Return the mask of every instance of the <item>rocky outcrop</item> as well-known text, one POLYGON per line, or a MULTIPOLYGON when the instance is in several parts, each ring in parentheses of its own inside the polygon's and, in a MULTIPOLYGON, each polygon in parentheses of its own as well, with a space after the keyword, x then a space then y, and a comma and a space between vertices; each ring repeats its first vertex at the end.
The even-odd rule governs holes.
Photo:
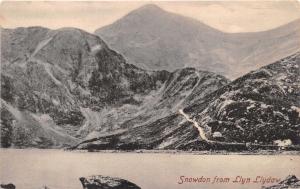
POLYGON ((126 180, 114 177, 102 176, 103 175, 99 175, 95 176, 91 176, 87 178, 82 177, 79 179, 83 187, 83 189, 141 189, 140 187, 133 183, 126 180))
POLYGON ((283 180, 277 184, 272 186, 266 187, 262 187, 262 189, 285 189, 289 188, 290 189, 299 189, 300 187, 300 180, 294 175, 290 175, 283 180))
POLYGON ((220 132, 227 142, 240 142, 244 143, 249 142, 259 144, 276 144, 278 140, 295 145, 300 145, 300 119, 299 115, 300 89, 300 52, 281 60, 252 72, 232 82, 228 85, 210 94, 204 99, 199 101, 192 105, 185 108, 184 111, 196 120, 202 128, 206 130, 208 137, 212 137, 215 132, 220 132))
POLYGON ((222 76, 213 73, 192 68, 178 69, 172 72, 164 71, 147 71, 127 63, 123 56, 112 50, 97 36, 78 29, 68 28, 53 30, 37 27, 30 28, 2 29, 1 84, 1 147, 24 148, 28 147, 47 148, 58 148, 73 146, 74 149, 103 150, 170 149, 193 150, 216 149, 216 144, 212 145, 207 141, 219 141, 225 143, 238 143, 244 146, 249 143, 253 143, 257 145, 270 145, 283 147, 300 144, 299 133, 300 82, 299 77, 300 71, 299 52, 279 61, 252 72, 231 82, 222 76), (200 138, 199 131, 203 134, 200 138))
POLYGON ((15 189, 16 188, 14 184, 10 183, 8 184, 0 184, 0 187, 3 189, 15 189))
MULTIPOLYGON (((238 151, 242 150, 291 148, 299 151, 300 137, 299 97, 300 87, 300 52, 279 61, 252 72, 228 84, 213 92, 209 93, 196 100, 184 101, 192 103, 179 107, 176 112, 171 112, 165 116, 148 123, 142 123, 137 127, 119 131, 81 142, 81 143, 74 148, 83 149, 94 149, 98 150, 109 149, 134 150, 135 149, 170 149, 193 150, 204 150, 215 149, 234 150, 238 151)), ((127 124, 134 123, 134 120, 130 120, 127 124)), ((193 91, 189 96, 195 96, 193 91)))
POLYGON ((123 132, 145 123, 149 123, 175 112, 179 108, 185 106, 228 83, 227 79, 219 75, 209 72, 200 71, 194 68, 186 68, 177 70, 173 72, 163 71, 147 71, 127 63, 121 55, 110 49, 99 37, 75 28, 65 28, 57 30, 51 30, 39 27, 30 27, 28 28, 2 29, 1 36, 2 49, 1 64, 1 141, 2 147, 24 148, 28 147, 49 148, 58 148, 75 145, 81 141, 123 132))

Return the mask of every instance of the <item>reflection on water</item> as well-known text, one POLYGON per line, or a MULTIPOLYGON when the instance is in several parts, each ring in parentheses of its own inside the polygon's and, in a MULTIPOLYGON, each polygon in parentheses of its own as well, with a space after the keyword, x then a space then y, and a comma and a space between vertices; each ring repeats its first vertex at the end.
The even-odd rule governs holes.
POLYGON ((253 189, 257 188, 261 188, 261 184, 252 182, 257 176, 279 178, 283 179, 290 174, 294 174, 299 177, 300 175, 300 156, 287 156, 283 155, 271 156, 243 155, 203 155, 181 154, 155 154, 143 153, 139 154, 131 153, 101 153, 71 152, 59 150, 22 150, 10 149, 6 150, 2 149, 0 152, 0 182, 5 183, 13 182, 19 189, 40 189, 44 186, 48 186, 51 189, 82 189, 81 185, 79 181, 79 177, 98 174, 123 178, 135 183, 144 189, 177 189, 186 188, 190 189, 239 188, 249 188, 253 189), (185 182, 181 184, 183 178, 195 177, 211 178, 211 182, 193 183, 189 183, 185 182), (232 182, 237 176, 251 179, 250 183, 232 182), (216 182, 212 184, 215 177, 220 179, 229 178, 229 182, 216 182))

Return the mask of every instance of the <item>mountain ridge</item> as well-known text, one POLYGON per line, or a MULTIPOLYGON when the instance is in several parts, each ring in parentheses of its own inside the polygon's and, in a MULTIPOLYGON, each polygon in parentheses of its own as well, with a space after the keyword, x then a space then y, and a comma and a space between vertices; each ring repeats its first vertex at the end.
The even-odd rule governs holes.
POLYGON ((119 133, 90 139, 82 142, 73 147, 77 149, 100 150, 113 149, 126 150, 149 149, 196 150, 222 149, 233 150, 266 149, 279 149, 279 147, 287 147, 300 144, 300 128, 299 93, 300 52, 276 62, 249 73, 210 93, 176 112, 170 114, 151 123, 145 123, 139 127, 119 133), (197 128, 192 124, 197 124, 197 128), (143 141, 138 139, 143 137, 143 141))
POLYGON ((172 71, 177 68, 188 67, 197 67, 202 70, 206 70, 215 72, 233 79, 259 67, 273 62, 279 59, 292 54, 300 49, 299 41, 300 35, 300 18, 283 26, 266 31, 243 33, 225 33, 209 26, 198 20, 165 11, 154 4, 155 9, 145 6, 131 12, 109 25, 96 30, 95 33, 103 38, 108 44, 112 48, 123 54, 128 61, 142 68, 152 70, 168 70, 172 71))
POLYGON ((141 122, 150 121, 171 111, 177 106, 182 106, 188 102, 183 101, 188 97, 194 99, 191 95, 193 91, 198 94, 202 92, 195 89, 196 84, 199 87, 203 86, 203 92, 209 92, 229 82, 224 77, 212 73, 199 71, 193 68, 183 68, 172 73, 165 71, 147 71, 127 63, 123 57, 115 51, 110 49, 99 37, 79 29, 67 28, 56 30, 51 30, 39 27, 28 27, 30 28, 5 29, 1 30, 1 42, 2 46, 1 67, 1 115, 1 132, 4 146, 23 147, 57 148, 67 145, 71 145, 87 137, 104 134, 111 131, 136 126, 141 122))
POLYGON ((1 147, 26 148, 32 147, 41 148, 59 148, 74 146, 75 149, 84 149, 97 150, 101 149, 120 150, 153 149, 164 150, 174 149, 187 150, 231 149, 231 150, 248 149, 246 144, 251 143, 260 148, 278 148, 277 144, 286 143, 294 145, 299 145, 299 93, 299 52, 249 73, 231 82, 223 76, 207 71, 202 71, 195 68, 181 68, 172 72, 164 71, 148 71, 127 63, 123 56, 110 49, 101 38, 78 29, 66 28, 58 30, 51 30, 35 27, 1 30, 1 39, 2 48, 1 65, 1 147))

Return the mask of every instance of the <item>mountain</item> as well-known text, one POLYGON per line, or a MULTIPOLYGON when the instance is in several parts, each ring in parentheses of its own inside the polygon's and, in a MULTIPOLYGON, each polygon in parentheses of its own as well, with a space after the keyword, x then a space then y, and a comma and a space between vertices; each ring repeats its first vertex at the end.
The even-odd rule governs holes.
POLYGON ((184 111, 196 120, 201 127, 208 129, 211 135, 215 132, 220 132, 227 142, 247 142, 267 144, 271 144, 279 142, 278 140, 284 141, 289 141, 293 144, 300 144, 300 84, 300 53, 299 53, 289 56, 274 63, 263 67, 255 71, 253 71, 223 87, 207 96, 204 100, 198 102, 184 109, 184 111))
POLYGON ((81 30, 72 28, 64 28, 56 30, 51 30, 40 27, 28 27, 30 28, 1 29, 1 133, 1 147, 7 147, 24 148, 28 147, 49 148, 57 148, 75 145, 81 141, 113 133, 120 133, 144 123, 153 121, 171 113, 199 99, 225 85, 229 82, 225 77, 216 74, 191 68, 178 69, 173 72, 163 71, 146 71, 126 62, 122 56, 108 47, 99 37, 81 30))
POLYGON ((185 68, 177 69, 172 72, 166 71, 147 71, 127 63, 123 56, 110 49, 102 39, 97 36, 75 28, 65 28, 54 30, 38 27, 1 29, 1 147, 24 148, 32 147, 41 148, 59 148, 71 146, 75 149, 108 149, 112 150, 161 149, 201 150, 218 149, 231 149, 235 150, 248 149, 249 143, 259 148, 272 148, 300 145, 300 119, 299 115, 300 97, 300 56, 299 52, 249 73, 231 82, 223 76, 214 73, 193 68, 185 68))
POLYGON ((173 71, 176 69, 186 67, 195 67, 201 70, 205 70, 221 74, 231 78, 236 78, 260 67, 292 54, 300 49, 300 19, 275 29, 263 32, 243 33, 225 33, 208 26, 196 20, 165 11, 156 5, 146 5, 131 12, 127 15, 110 25, 98 29, 94 32, 106 41, 111 48, 115 49, 124 56, 131 63, 139 67, 150 70, 166 70, 173 71))
POLYGON ((166 116, 149 123, 144 123, 137 127, 122 132, 109 134, 93 138, 82 142, 74 148, 81 149, 148 149, 169 149, 192 150, 225 149, 249 149, 248 144, 260 148, 276 148, 278 146, 300 145, 300 73, 300 53, 296 53, 272 64, 268 65, 239 78, 215 91, 210 93, 185 106, 177 109, 177 112, 171 113, 166 116))

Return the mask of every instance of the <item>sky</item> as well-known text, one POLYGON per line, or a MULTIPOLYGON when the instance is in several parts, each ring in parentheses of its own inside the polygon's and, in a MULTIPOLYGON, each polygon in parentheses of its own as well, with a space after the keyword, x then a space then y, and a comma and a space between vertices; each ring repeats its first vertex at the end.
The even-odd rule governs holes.
POLYGON ((252 32, 268 30, 283 25, 300 18, 300 0, 293 0, 278 1, 211 1, 207 2, 203 1, 177 1, 173 2, 167 1, 118 1, 92 1, 86 2, 82 1, 68 2, 46 1, 2 1, 0 7, 0 23, 2 27, 7 28, 34 26, 42 26, 54 29, 65 27, 73 27, 80 28, 89 32, 93 32, 98 28, 110 24, 129 13, 129 12, 146 4, 155 4, 167 11, 193 18, 222 31, 231 33, 244 32, 252 32))

